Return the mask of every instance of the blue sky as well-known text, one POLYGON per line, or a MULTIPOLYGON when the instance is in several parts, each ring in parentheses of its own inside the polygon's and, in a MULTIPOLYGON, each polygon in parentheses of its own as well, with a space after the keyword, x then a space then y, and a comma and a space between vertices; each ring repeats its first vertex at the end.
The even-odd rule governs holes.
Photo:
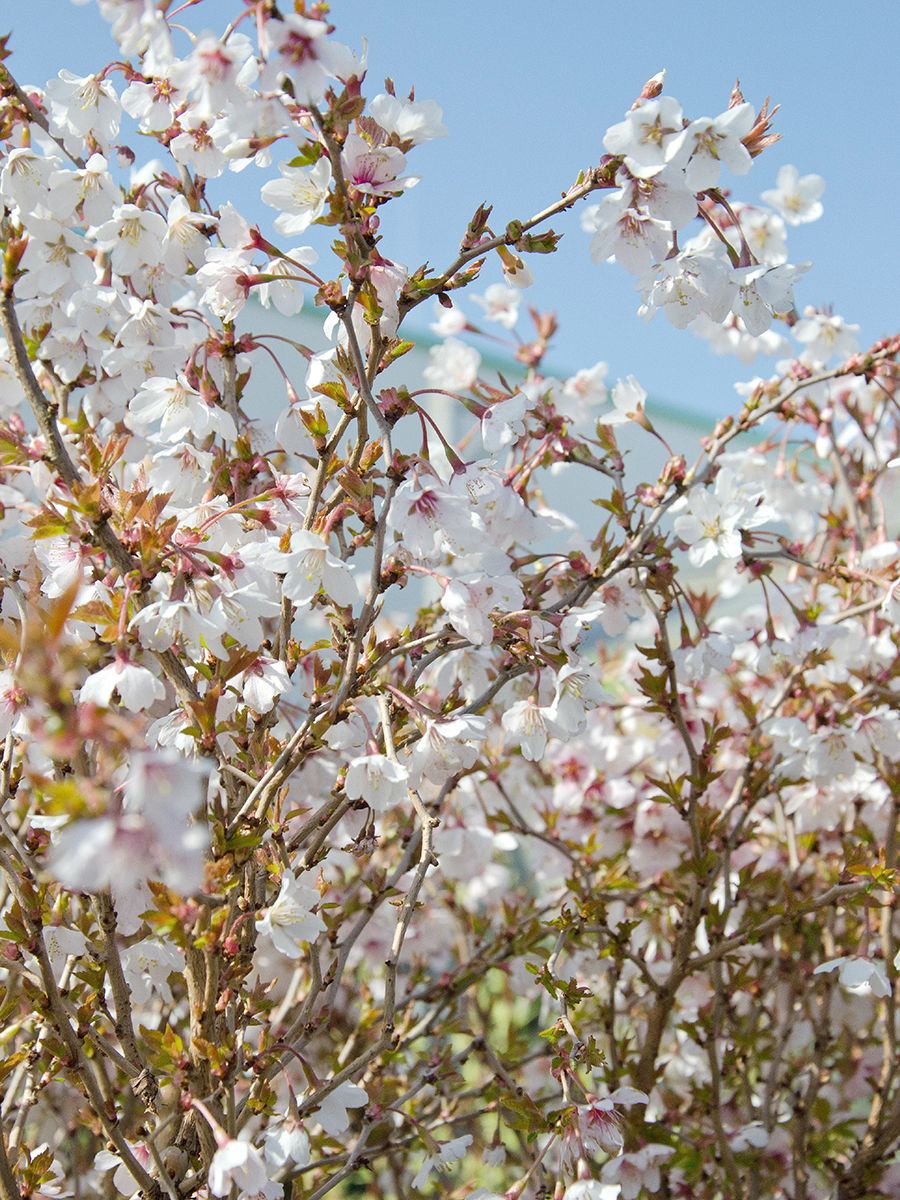
MULTIPOLYGON (((541 209, 602 154, 603 131, 621 118, 647 77, 667 66, 667 91, 682 101, 688 116, 714 115, 724 108, 737 75, 748 101, 758 104, 768 95, 783 106, 775 122, 784 140, 757 161, 749 176, 733 181, 736 197, 752 201, 773 184, 779 166, 789 162, 826 178, 824 219, 789 231, 790 260, 815 264, 797 288, 798 304, 827 304, 860 326, 863 343, 888 333, 900 324, 896 282, 900 225, 896 48, 900 41, 900 4, 852 6, 840 0, 759 5, 644 2, 640 5, 582 0, 554 6, 511 0, 334 1, 331 14, 339 39, 358 48, 365 37, 369 48, 369 95, 377 94, 389 74, 403 93, 414 83, 418 98, 441 103, 450 136, 414 150, 407 168, 423 181, 385 211, 383 253, 412 268, 427 258, 437 267, 452 258, 469 217, 481 201, 493 202, 498 225, 541 209)), ((528 302, 556 312, 562 325, 552 363, 561 373, 605 359, 613 377, 634 372, 651 394, 697 413, 721 414, 733 407, 733 382, 772 369, 768 358, 746 367, 731 358, 716 358, 690 333, 670 329, 661 315, 648 324, 634 315, 638 303, 631 278, 615 266, 591 264, 576 212, 553 224, 566 235, 557 255, 530 260, 537 278, 528 302)), ((11 66, 20 81, 41 84, 63 66, 82 74, 95 70, 113 54, 113 44, 94 3, 79 7, 66 0, 4 0, 2 31, 13 29, 11 66)), ((228 0, 207 0, 190 14, 193 28, 218 28, 241 6, 228 0)), ((244 214, 270 228, 275 213, 253 202, 246 175, 225 180, 244 214)), ((493 265, 484 283, 501 278, 493 265)))

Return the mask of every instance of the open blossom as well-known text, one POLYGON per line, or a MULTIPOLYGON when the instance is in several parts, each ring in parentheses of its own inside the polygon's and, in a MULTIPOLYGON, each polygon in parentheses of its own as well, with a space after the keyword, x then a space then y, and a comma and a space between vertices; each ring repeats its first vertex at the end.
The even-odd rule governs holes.
POLYGON ((474 295, 472 299, 482 308, 487 319, 493 321, 507 329, 513 329, 518 320, 520 300, 519 290, 502 284, 492 284, 485 291, 483 296, 474 295))
POLYGON ((853 994, 880 997, 888 997, 891 993, 891 987, 885 972, 883 963, 866 958, 849 956, 836 958, 820 964, 814 969, 814 974, 830 973, 835 971, 839 972, 838 978, 841 985, 853 994))
POLYGON ((327 1134, 333 1137, 338 1137, 348 1129, 350 1121, 349 1110, 364 1107, 368 1101, 368 1095, 364 1088, 346 1080, 330 1091, 313 1112, 313 1117, 327 1134))
POLYGON ((755 335, 763 334, 769 327, 774 317, 789 314, 794 308, 793 288, 796 281, 808 268, 810 264, 794 265, 783 263, 773 267, 759 266, 736 269, 734 276, 737 285, 737 296, 733 304, 733 310, 741 319, 748 333, 755 335))
POLYGON ((672 241, 672 225, 643 209, 633 207, 629 191, 624 188, 605 197, 600 203, 586 207, 581 214, 581 228, 591 235, 589 251, 594 262, 602 263, 613 257, 627 271, 639 275, 664 258, 672 241))
POLYGON ((450 581, 441 596, 441 605, 454 629, 475 645, 489 644, 493 638, 494 630, 489 614, 494 610, 511 611, 524 605, 524 595, 518 581, 510 575, 496 576, 479 573, 450 581))
POLYGON ((819 175, 811 174, 800 177, 797 167, 789 164, 781 167, 777 175, 776 188, 762 192, 762 199, 776 208, 786 222, 791 225, 796 225, 816 221, 821 217, 824 210, 820 200, 825 188, 825 182, 819 175))
POLYGON ((434 100, 418 101, 406 100, 386 94, 379 94, 371 100, 368 107, 370 116, 389 134, 396 134, 400 141, 418 144, 447 135, 447 130, 442 121, 443 111, 434 100))
POLYGON ((517 392, 507 399, 498 402, 485 409, 481 418, 481 435, 485 449, 489 451, 497 451, 515 442, 525 431, 524 415, 533 404, 526 392, 517 392))
POLYGON ((502 720, 503 728, 508 732, 513 742, 518 745, 524 758, 530 761, 538 762, 543 758, 549 738, 557 732, 553 709, 548 706, 541 706, 532 697, 510 705, 503 713, 502 720))
POLYGON ((291 1163, 298 1167, 305 1167, 310 1161, 310 1144, 308 1135, 300 1122, 288 1114, 281 1122, 268 1128, 265 1135, 263 1151, 266 1161, 272 1168, 279 1169, 291 1163))
POLYGON ((414 744, 410 760, 413 775, 440 784, 458 771, 470 768, 478 760, 480 744, 487 736, 487 723, 485 718, 472 715, 459 715, 446 720, 427 720, 421 738, 414 744))
POLYGON ((210 1163, 208 1178, 209 1191, 215 1197, 226 1197, 231 1194, 233 1186, 237 1188, 240 1196, 255 1196, 262 1192, 267 1198, 276 1196, 283 1191, 280 1185, 271 1185, 263 1155, 247 1137, 234 1138, 223 1138, 210 1163))
POLYGON ((462 391, 470 389, 476 382, 481 361, 481 356, 478 351, 454 338, 448 338, 445 342, 429 350, 429 363, 422 372, 427 383, 436 388, 451 391, 462 391))
POLYGON ((267 182, 262 188, 261 197, 266 204, 281 211, 275 221, 276 230, 287 236, 294 236, 303 232, 323 214, 330 192, 332 173, 330 161, 327 156, 319 159, 311 168, 292 167, 287 162, 279 165, 281 179, 267 182))
POLYGON ((185 960, 182 952, 168 942, 156 939, 146 938, 122 949, 120 953, 123 973, 128 984, 132 1001, 136 1004, 146 1004, 153 994, 157 994, 167 1003, 173 1003, 173 996, 169 982, 170 975, 180 973, 184 970, 185 960))
POLYGON ((299 604, 307 604, 321 590, 339 605, 349 605, 358 599, 358 592, 349 568, 329 551, 326 541, 319 535, 307 530, 295 530, 292 536, 291 551, 282 557, 279 569, 285 571, 284 594, 299 604))
POLYGON ((283 316, 293 316, 300 312, 304 303, 304 289, 306 285, 300 267, 314 264, 318 256, 311 247, 298 247, 287 252, 287 256, 270 260, 263 269, 262 274, 271 277, 259 286, 257 294, 261 304, 267 309, 271 303, 283 316))
POLYGON ((603 1098, 589 1093, 586 1104, 577 1107, 577 1131, 584 1150, 589 1154, 601 1152, 611 1155, 620 1155, 624 1144, 624 1138, 620 1126, 618 1108, 648 1103, 649 1098, 644 1092, 624 1085, 603 1098))
POLYGON ((675 1153, 674 1147, 651 1143, 634 1152, 626 1153, 611 1159, 602 1166, 602 1178, 606 1183, 618 1185, 620 1200, 637 1200, 643 1190, 647 1192, 657 1192, 661 1184, 660 1163, 675 1153))
POLYGON ((239 675, 235 678, 235 684, 239 687, 245 703, 254 710, 261 713, 269 712, 279 696, 290 688, 290 680, 285 664, 261 654, 239 675))
POLYGON ((580 734, 587 726, 587 714, 597 707, 604 695, 602 687, 586 664, 571 662, 564 665, 557 676, 554 700, 550 707, 550 721, 557 731, 570 735, 580 734))
POLYGON ((760 505, 758 493, 742 488, 731 470, 724 468, 719 474, 713 487, 692 489, 688 496, 686 510, 674 520, 675 533, 690 546, 689 557, 694 566, 702 566, 717 556, 730 560, 738 558, 742 551, 741 530, 754 528, 770 519, 772 514, 766 506, 760 505))
MULTIPOLYGON (((635 178, 647 178, 659 173, 672 161, 674 156, 670 149, 681 134, 684 122, 681 106, 674 98, 665 95, 644 102, 629 112, 623 122, 609 128, 604 138, 604 147, 611 154, 624 156, 625 165, 635 178)), ((684 157, 683 143, 679 143, 679 149, 684 157)))
POLYGON ((80 151, 83 140, 90 134, 102 147, 107 147, 119 130, 120 105, 112 84, 95 76, 78 77, 68 70, 61 70, 56 79, 49 81, 46 91, 50 104, 50 116, 53 127, 63 134, 67 144, 76 152, 80 151))
POLYGON ((353 758, 349 765, 344 788, 346 796, 351 799, 361 799, 377 812, 384 813, 407 798, 409 772, 400 764, 381 754, 368 754, 353 758))
POLYGON ((133 204, 123 204, 116 208, 110 220, 99 226, 94 233, 94 239, 100 248, 110 250, 113 269, 120 275, 129 275, 140 267, 156 262, 161 258, 163 243, 167 230, 166 220, 157 213, 141 208, 133 204))
POLYGON ((607 425, 616 425, 627 421, 641 418, 643 414, 647 393, 634 376, 630 375, 624 379, 618 380, 612 389, 611 395, 614 407, 610 412, 604 413, 596 417, 599 423, 607 425))
POLYGON ((67 888, 95 893, 108 886, 128 890, 136 879, 159 879, 186 895, 200 888, 204 877, 204 857, 209 845, 209 833, 204 821, 193 816, 204 803, 207 773, 205 767, 174 754, 148 751, 134 755, 124 790, 121 812, 102 817, 72 820, 54 835, 48 862, 49 871, 67 888))
POLYGON ((319 103, 325 92, 330 78, 348 79, 362 68, 348 48, 328 37, 328 22, 288 12, 282 16, 267 18, 262 26, 261 47, 267 59, 259 80, 260 86, 267 90, 289 79, 293 97, 301 104, 319 103))
POLYGON ((263 917, 256 921, 256 929, 259 934, 269 937, 276 950, 290 959, 298 959, 303 952, 303 943, 315 940, 316 936, 326 928, 319 915, 311 910, 318 904, 320 897, 315 887, 289 870, 284 870, 279 895, 263 917))
POLYGON ((802 317, 792 329, 792 336, 804 346, 804 359, 825 363, 834 358, 842 359, 857 351, 857 340, 854 335, 860 330, 858 325, 848 323, 839 315, 822 312, 807 307, 802 317))
POLYGON ((753 107, 747 103, 734 106, 715 118, 701 118, 692 122, 677 136, 667 143, 666 154, 668 161, 683 164, 686 183, 691 192, 696 193, 718 185, 722 165, 735 174, 743 175, 749 171, 752 159, 742 140, 750 131, 755 119, 753 107))
POLYGON ((81 687, 79 695, 80 702, 89 701, 106 707, 110 704, 113 693, 117 692, 122 703, 129 711, 136 712, 151 707, 154 702, 165 697, 165 688, 162 682, 147 668, 131 662, 123 656, 117 656, 116 660, 89 677, 81 687))
POLYGON ((232 417, 222 409, 207 403, 182 374, 175 379, 154 377, 146 381, 129 405, 129 418, 138 429, 145 429, 159 421, 160 436, 166 441, 172 443, 181 441, 189 434, 200 439, 215 434, 231 440, 238 434, 232 417))
POLYGON ((644 302, 640 314, 650 317, 657 310, 663 311, 670 323, 677 328, 685 328, 698 317, 705 316, 717 322, 723 321, 730 311, 736 290, 731 268, 715 254, 686 250, 675 257, 659 263, 645 277, 642 283, 644 302))
POLYGON ((347 186, 371 195, 384 196, 403 191, 413 186, 418 180, 412 177, 398 177, 406 164, 405 156, 397 147, 371 145, 357 133, 351 131, 346 138, 342 153, 342 166, 347 186))
POLYGON ((417 1190, 422 1189, 434 1170, 448 1170, 451 1164, 464 1157, 473 1140, 472 1135, 464 1135, 444 1143, 438 1144, 432 1153, 426 1155, 418 1170, 412 1182, 412 1187, 417 1190))
POLYGON ((174 274, 182 274, 191 266, 198 267, 204 262, 208 241, 203 231, 204 227, 209 224, 209 217, 205 214, 192 211, 184 197, 178 194, 171 201, 166 216, 167 227, 163 242, 163 252, 166 266, 174 274))

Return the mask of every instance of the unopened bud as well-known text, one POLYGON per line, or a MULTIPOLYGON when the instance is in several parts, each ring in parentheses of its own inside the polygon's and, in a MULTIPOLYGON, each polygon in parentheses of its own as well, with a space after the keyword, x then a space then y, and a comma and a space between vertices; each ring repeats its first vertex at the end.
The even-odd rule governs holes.
POLYGON ((650 78, 643 86, 637 99, 632 106, 632 110, 640 106, 644 102, 657 97, 662 93, 666 75, 666 69, 664 68, 650 78))

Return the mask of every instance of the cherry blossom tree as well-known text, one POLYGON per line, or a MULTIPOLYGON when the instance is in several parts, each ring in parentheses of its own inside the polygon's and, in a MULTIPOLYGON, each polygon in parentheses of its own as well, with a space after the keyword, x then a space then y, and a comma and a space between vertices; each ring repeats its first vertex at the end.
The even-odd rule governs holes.
POLYGON ((854 326, 829 310, 797 312, 786 228, 820 216, 824 181, 786 166, 758 204, 732 195, 775 139, 775 109, 733 92, 716 117, 687 115, 659 76, 612 106, 601 158, 547 184, 549 204, 535 215, 461 215, 459 255, 443 266, 394 262, 380 215, 415 185, 415 148, 446 133, 439 105, 367 79, 365 52, 342 44, 326 5, 245 0, 220 28, 221 6, 194 0, 98 0, 122 57, 84 78, 63 69, 41 89, 16 81, 12 40, 2 44, 0 449, 2 1012, 0 1197, 383 1197, 822 1200, 896 1196, 900 1184, 897 867, 900 788, 897 336, 860 350, 854 326), (776 365, 743 384, 734 414, 710 426, 690 460, 668 447, 637 374, 611 381, 603 362, 558 379, 544 369, 557 317, 524 302, 542 261, 579 223, 598 267, 634 275, 637 307, 750 362, 768 355, 776 365), (421 380, 408 371, 407 317, 428 304, 439 336, 421 380), (292 322, 304 306, 321 314, 326 350, 274 332, 267 309, 292 322), (234 172, 258 179, 259 210, 241 212, 228 196, 234 172), (284 390, 274 419, 262 403, 262 372, 274 362, 284 390), (508 368, 489 372, 478 348, 480 337, 507 340, 508 368), (652 477, 635 476, 635 441, 649 446, 652 477))

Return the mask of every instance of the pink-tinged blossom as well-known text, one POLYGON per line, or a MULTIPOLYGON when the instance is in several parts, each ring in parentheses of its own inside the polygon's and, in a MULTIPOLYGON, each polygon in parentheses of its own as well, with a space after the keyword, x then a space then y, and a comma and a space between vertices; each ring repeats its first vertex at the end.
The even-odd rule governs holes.
POLYGON ((566 417, 575 420, 581 419, 596 405, 605 401, 607 397, 606 380, 609 368, 605 362, 599 362, 590 368, 583 368, 565 380, 561 390, 565 400, 563 406, 566 417))
POLYGON ((208 247, 205 254, 205 262, 196 275, 197 282, 203 287, 202 300, 211 310, 224 321, 233 321, 246 303, 252 284, 251 278, 256 272, 252 252, 244 250, 214 247, 208 247))
POLYGON ((138 123, 141 131, 147 133, 167 130, 173 125, 177 111, 186 98, 167 76, 162 75, 148 80, 136 80, 130 83, 123 93, 121 99, 122 109, 138 123))
POLYGON ((601 1152, 611 1155, 618 1155, 622 1150, 624 1142, 618 1109, 636 1104, 646 1104, 650 1098, 643 1092, 627 1086, 617 1089, 604 1098, 589 1094, 585 1105, 577 1106, 577 1128, 583 1148, 589 1154, 601 1152))
MULTIPOLYGON (((113 1171, 112 1182, 117 1191, 122 1195, 130 1197, 138 1195, 141 1186, 118 1155, 108 1150, 101 1150, 95 1156, 93 1162, 95 1169, 101 1172, 113 1171)), ((150 1150, 142 1143, 127 1142, 130 1151, 140 1165, 146 1170, 152 1169, 153 1162, 150 1150)))
POLYGON ((131 770, 123 792, 122 811, 114 815, 71 821, 54 836, 48 862, 49 871, 67 888, 93 893, 109 886, 128 890, 135 879, 157 878, 185 895, 197 890, 204 880, 204 859, 209 846, 209 834, 204 822, 192 819, 195 812, 205 801, 207 771, 204 767, 178 756, 159 752, 144 752, 133 756, 131 770))
POLYGON ((312 168, 293 167, 286 163, 278 164, 282 179, 272 180, 263 185, 261 196, 264 203, 279 210, 280 214, 275 220, 275 228, 286 236, 295 236, 303 232, 323 214, 329 197, 332 180, 332 171, 329 159, 323 156, 312 168))
POLYGON ((352 131, 347 136, 341 153, 341 164, 347 186, 369 195, 388 196, 410 188, 419 181, 413 177, 399 177, 406 163, 405 156, 397 147, 372 145, 357 133, 352 131))
POLYGON ((837 970, 839 984, 853 994, 862 996, 887 997, 891 995, 891 987, 882 962, 856 956, 843 956, 822 963, 815 968, 814 974, 832 973, 837 970))
POLYGON ((262 917, 255 922, 257 933, 269 938, 278 952, 291 959, 297 959, 302 955, 304 944, 314 940, 326 927, 319 915, 312 911, 320 901, 319 893, 314 886, 290 870, 285 870, 277 898, 262 917))
POLYGON ((449 581, 442 594, 441 604, 451 624, 456 631, 475 645, 489 645, 493 639, 493 626, 489 615, 494 611, 513 611, 522 607, 524 603, 524 595, 518 581, 511 575, 496 576, 481 573, 449 581))
POLYGON ((345 781, 344 789, 348 799, 365 801, 375 812, 384 813, 407 799, 409 783, 409 771, 400 764, 381 754, 368 754, 353 758, 350 762, 345 781))
POLYGON ((306 105, 318 103, 324 95, 330 78, 347 79, 364 70, 364 64, 357 61, 349 48, 327 37, 328 27, 326 22, 287 12, 283 17, 266 19, 262 29, 261 48, 268 61, 261 72, 259 86, 265 91, 290 80, 292 95, 298 103, 306 105))
POLYGON ((192 109, 179 118, 180 131, 169 143, 170 152, 177 163, 206 179, 215 179, 224 171, 227 161, 224 147, 228 145, 223 136, 227 129, 227 122, 210 120, 192 109))
POLYGON ((195 40, 190 55, 182 60, 175 61, 169 66, 167 74, 172 83, 184 93, 188 93, 193 97, 192 110, 202 116, 215 117, 230 106, 242 104, 247 97, 247 89, 258 75, 258 66, 250 40, 243 33, 232 33, 226 43, 213 34, 205 33, 195 40))
POLYGON ((21 718, 23 722, 28 698, 25 692, 17 682, 14 673, 8 670, 1 670, 0 675, 0 737, 5 738, 19 723, 21 718))
POLYGON ((387 134, 394 134, 403 142, 418 144, 447 135, 447 130, 443 123, 443 112, 439 105, 433 100, 418 101, 404 100, 395 96, 381 94, 374 97, 368 104, 368 114, 387 134))
POLYGON ((410 554, 421 559, 431 559, 441 552, 442 546, 472 537, 474 529, 470 509, 465 498, 448 492, 436 481, 433 486, 422 486, 421 482, 406 480, 398 489, 388 514, 387 523, 402 539, 403 545, 410 554))
POLYGON ((148 669, 132 662, 123 656, 117 656, 114 661, 89 677, 82 685, 79 692, 79 703, 91 702, 106 707, 110 705, 113 693, 117 692, 122 704, 131 712, 138 712, 151 707, 154 702, 165 697, 165 688, 162 682, 148 669))
POLYGON ((675 1152, 673 1146, 651 1143, 634 1152, 626 1153, 611 1159, 603 1165, 601 1172, 603 1182, 618 1186, 620 1200, 637 1200, 643 1191, 650 1192, 657 1192, 661 1185, 660 1163, 675 1152))
POLYGON ((774 207, 788 224, 797 225, 818 220, 824 212, 820 199, 825 189, 825 181, 819 175, 811 174, 801 177, 796 166, 788 164, 781 167, 776 178, 776 188, 762 192, 762 199, 774 207))
POLYGON ((639 179, 632 178, 624 172, 617 174, 616 181, 620 187, 630 190, 632 208, 645 211, 650 217, 667 224, 677 230, 684 228, 699 214, 696 196, 686 185, 683 171, 676 166, 672 166, 651 177, 639 179))

